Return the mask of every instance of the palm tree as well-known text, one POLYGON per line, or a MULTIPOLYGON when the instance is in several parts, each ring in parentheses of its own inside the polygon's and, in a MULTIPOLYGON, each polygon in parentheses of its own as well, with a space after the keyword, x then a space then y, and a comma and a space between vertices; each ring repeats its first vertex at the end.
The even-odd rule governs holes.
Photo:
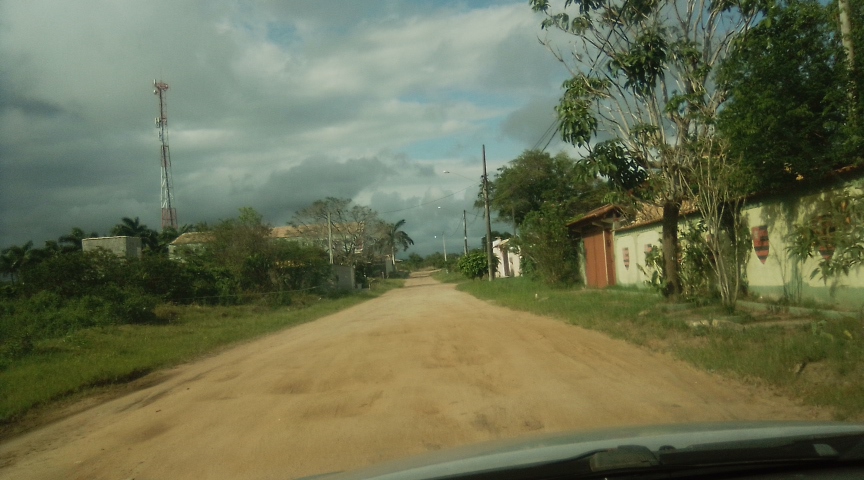
POLYGON ((145 236, 150 229, 145 225, 140 223, 139 216, 132 219, 128 217, 123 217, 120 223, 114 226, 111 231, 111 234, 117 236, 129 236, 138 237, 145 236))
POLYGON ((77 227, 73 227, 70 233, 59 237, 57 242, 60 246, 61 252, 68 253, 82 250, 83 239, 97 237, 100 235, 94 231, 88 234, 82 229, 77 227))
POLYGON ((17 282, 20 272, 23 268, 31 263, 36 259, 37 251, 33 249, 33 242, 29 241, 21 246, 14 246, 3 249, 0 253, 0 272, 9 276, 13 283, 17 282))
POLYGON ((132 219, 128 217, 123 217, 121 223, 114 226, 111 231, 111 235, 120 236, 141 237, 143 246, 149 250, 154 251, 159 251, 159 246, 158 233, 145 225, 140 223, 139 216, 132 219))
POLYGON ((395 258, 396 249, 400 246, 404 252, 415 242, 410 238, 407 233, 400 229, 406 222, 403 218, 394 224, 389 224, 386 226, 387 230, 385 238, 385 244, 389 247, 391 255, 391 260, 394 266, 396 265, 395 258))

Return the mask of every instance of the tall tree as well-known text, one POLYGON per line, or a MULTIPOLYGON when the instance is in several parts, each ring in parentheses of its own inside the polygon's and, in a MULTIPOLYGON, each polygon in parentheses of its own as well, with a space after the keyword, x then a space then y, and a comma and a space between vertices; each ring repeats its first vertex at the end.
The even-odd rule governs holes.
POLYGON ((353 204, 352 200, 328 197, 323 200, 319 200, 295 213, 292 224, 300 229, 306 238, 313 241, 326 250, 328 249, 329 238, 332 234, 334 263, 352 265, 363 259, 368 259, 381 243, 382 222, 375 211, 366 206, 353 204))
POLYGON ((4 249, 0 252, 0 272, 9 276, 10 280, 14 283, 17 283, 21 270, 35 262, 38 256, 37 250, 33 248, 33 242, 30 241, 20 246, 15 245, 4 249))
POLYGON ((520 253, 527 261, 525 267, 527 273, 549 284, 568 284, 578 282, 580 278, 578 257, 576 241, 569 235, 566 224, 572 217, 572 213, 558 205, 551 203, 546 203, 538 210, 530 212, 526 217, 522 225, 522 231, 515 241, 520 253))
MULTIPOLYGON (((496 213, 499 219, 521 225, 529 213, 540 210, 545 203, 551 202, 573 215, 593 209, 603 204, 604 196, 610 191, 607 186, 595 178, 586 179, 579 165, 572 159, 562 152, 553 157, 548 153, 536 150, 527 150, 518 157, 499 169, 494 178, 489 181, 490 206, 496 213)), ((479 199, 475 206, 482 207, 482 191, 479 199)))
POLYGON ((87 233, 82 229, 78 227, 73 227, 70 233, 59 237, 57 242, 61 250, 65 253, 73 252, 82 250, 83 240, 87 238, 91 238, 100 236, 95 232, 87 233))
POLYGON ((764 20, 742 40, 720 69, 719 81, 731 94, 719 116, 718 124, 730 147, 730 154, 743 160, 755 173, 755 189, 781 189, 796 181, 817 179, 836 168, 854 163, 861 154, 862 132, 852 117, 855 111, 848 108, 849 73, 837 26, 835 7, 823 5, 816 0, 786 0, 767 10, 764 20))
POLYGON ((262 216, 252 208, 240 208, 238 217, 221 221, 209 231, 212 240, 206 244, 205 254, 211 262, 225 267, 240 283, 240 287, 245 290, 272 290, 270 272, 276 262, 271 252, 273 247, 270 237, 272 226, 264 221, 262 216))
POLYGON ((402 248, 402 251, 406 251, 414 242, 406 232, 401 229, 405 224, 406 220, 402 219, 393 224, 382 224, 383 230, 383 248, 390 254, 391 262, 395 267, 396 261, 395 255, 398 248, 402 248))
POLYGON ((717 65, 728 53, 734 40, 748 31, 757 22, 761 0, 565 0, 559 11, 552 11, 549 0, 530 0, 532 8, 546 17, 540 26, 569 34, 575 41, 572 52, 566 55, 547 37, 545 41, 557 59, 566 65, 572 75, 563 85, 565 91, 557 107, 562 138, 585 151, 590 173, 606 175, 618 187, 662 207, 664 267, 668 296, 676 298, 680 291, 678 275, 678 222, 681 205, 687 196, 682 182, 683 166, 694 160, 687 145, 713 135, 713 122, 727 94, 713 79, 717 65))
POLYGON ((141 223, 138 217, 133 218, 123 217, 120 223, 114 226, 111 231, 112 235, 120 236, 141 237, 143 249, 155 252, 159 250, 159 233, 147 227, 147 225, 141 223))

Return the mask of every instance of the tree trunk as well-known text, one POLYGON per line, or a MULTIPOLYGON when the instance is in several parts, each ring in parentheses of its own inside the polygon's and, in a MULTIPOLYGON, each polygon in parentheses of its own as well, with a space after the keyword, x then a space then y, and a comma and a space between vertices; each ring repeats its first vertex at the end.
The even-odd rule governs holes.
POLYGON ((663 206, 662 244, 664 261, 664 277, 666 282, 664 294, 667 298, 673 301, 677 301, 681 290, 679 276, 678 245, 678 225, 680 210, 680 203, 673 201, 667 201, 663 206))

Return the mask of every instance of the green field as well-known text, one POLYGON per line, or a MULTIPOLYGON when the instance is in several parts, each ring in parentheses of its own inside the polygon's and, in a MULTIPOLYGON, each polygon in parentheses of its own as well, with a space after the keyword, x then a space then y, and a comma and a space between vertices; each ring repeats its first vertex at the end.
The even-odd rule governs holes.
POLYGON ((376 281, 374 290, 365 290, 336 298, 322 298, 307 294, 289 307, 275 307, 252 305, 223 307, 181 306, 157 306, 157 315, 164 321, 158 324, 118 325, 87 328, 62 337, 38 340, 29 354, 5 365, 0 372, 0 425, 8 429, 27 413, 64 399, 81 397, 110 385, 126 383, 156 370, 189 361, 232 344, 320 318, 378 296, 387 290, 401 286, 402 280, 376 281))

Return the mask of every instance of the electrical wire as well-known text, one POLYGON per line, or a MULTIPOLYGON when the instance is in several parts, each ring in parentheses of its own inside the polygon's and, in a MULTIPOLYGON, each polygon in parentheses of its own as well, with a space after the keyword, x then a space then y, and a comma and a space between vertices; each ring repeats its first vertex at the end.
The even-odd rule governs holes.
POLYGON ((557 119, 556 122, 556 127, 555 129, 550 136, 548 141, 546 143, 541 151, 545 151, 551 143, 555 136, 560 130, 560 123, 557 119))
POLYGON ((550 136, 543 149, 544 151, 551 142, 554 137, 555 133, 557 133, 560 127, 560 121, 557 117, 544 132, 535 144, 533 145, 532 150, 537 150, 542 143, 544 139, 548 135, 550 136))

